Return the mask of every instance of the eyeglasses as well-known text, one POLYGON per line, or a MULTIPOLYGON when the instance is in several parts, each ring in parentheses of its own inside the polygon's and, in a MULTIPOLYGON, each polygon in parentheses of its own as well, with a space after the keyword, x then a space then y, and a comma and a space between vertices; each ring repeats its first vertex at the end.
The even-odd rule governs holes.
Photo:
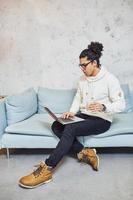
POLYGON ((92 61, 89 62, 84 64, 79 64, 79 68, 80 67, 84 69, 86 69, 87 65, 91 63, 92 61))

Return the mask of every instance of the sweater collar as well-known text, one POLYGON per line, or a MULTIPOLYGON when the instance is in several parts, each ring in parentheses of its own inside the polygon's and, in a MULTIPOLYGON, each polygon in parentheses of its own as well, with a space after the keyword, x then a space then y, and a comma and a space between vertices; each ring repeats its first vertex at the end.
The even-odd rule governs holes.
POLYGON ((102 67, 96 76, 88 77, 86 77, 86 80, 89 82, 94 82, 99 80, 103 78, 107 72, 107 70, 103 67, 102 67))

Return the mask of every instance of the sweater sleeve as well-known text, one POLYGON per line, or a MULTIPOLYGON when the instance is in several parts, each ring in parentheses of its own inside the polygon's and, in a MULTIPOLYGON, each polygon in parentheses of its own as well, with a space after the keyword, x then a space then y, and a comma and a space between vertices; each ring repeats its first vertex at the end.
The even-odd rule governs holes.
POLYGON ((120 86, 120 84, 118 80, 115 76, 112 76, 110 80, 109 78, 108 90, 109 94, 110 103, 107 103, 105 104, 106 108, 106 112, 117 113, 122 112, 125 108, 125 103, 124 94, 120 86))
POLYGON ((78 88, 75 96, 73 100, 72 104, 70 108, 70 112, 72 112, 76 114, 79 110, 81 101, 81 90, 79 85, 78 83, 78 88))

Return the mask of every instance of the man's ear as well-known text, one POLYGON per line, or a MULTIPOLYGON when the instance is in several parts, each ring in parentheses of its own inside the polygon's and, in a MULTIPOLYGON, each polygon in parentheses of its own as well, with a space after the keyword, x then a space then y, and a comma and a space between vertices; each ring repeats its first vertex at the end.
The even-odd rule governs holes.
POLYGON ((97 61, 95 60, 93 60, 92 63, 93 64, 96 66, 97 66, 97 61))

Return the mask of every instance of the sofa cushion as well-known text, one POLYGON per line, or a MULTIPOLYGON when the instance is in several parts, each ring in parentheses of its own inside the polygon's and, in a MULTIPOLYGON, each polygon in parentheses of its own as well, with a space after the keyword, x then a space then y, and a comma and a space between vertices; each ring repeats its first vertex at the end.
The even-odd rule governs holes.
POLYGON ((93 135, 93 133, 89 136, 84 136, 84 146, 97 147, 103 147, 128 146, 133 146, 133 139, 132 141, 133 135, 133 121, 132 123, 133 116, 133 112, 131 113, 124 113, 116 114, 114 118, 114 122, 112 124, 109 130, 101 134, 95 135, 93 135))
POLYGON ((92 136, 98 138, 109 137, 115 135, 125 134, 129 133, 128 134, 130 133, 133 134, 133 112, 129 112, 131 113, 121 113, 115 114, 114 119, 109 130, 101 134, 95 135, 92 136))
MULTIPOLYGON (((25 120, 8 126, 5 130, 5 132, 11 133, 22 134, 38 135, 51 136, 49 137, 53 136, 53 133, 51 129, 51 126, 54 120, 46 113, 47 114, 36 114, 25 120)), ((133 117, 133 112, 131 113, 124 113, 116 114, 114 117, 114 121, 111 126, 111 128, 107 131, 101 134, 95 135, 94 136, 92 132, 92 137, 102 138, 103 137, 109 137, 113 135, 124 134, 129 133, 133 133, 133 125, 132 121, 133 117)), ((60 116, 60 114, 57 114, 57 116, 60 116)), ((85 139, 87 137, 86 135, 85 139)))
POLYGON ((29 88, 29 89, 25 91, 22 93, 13 95, 6 98, 6 103, 7 117, 7 121, 8 125, 18 122, 19 122, 26 119, 32 115, 37 112, 37 96, 35 90, 33 88, 29 88))
POLYGON ((126 112, 124 113, 128 112, 132 112, 133 111, 132 106, 132 101, 130 92, 129 85, 127 84, 122 84, 121 86, 124 93, 125 100, 126 104, 125 110, 122 112, 126 112))
POLYGON ((52 89, 41 87, 39 87, 38 90, 38 113, 46 113, 44 109, 44 106, 46 106, 51 109, 54 113, 61 113, 65 112, 69 110, 73 100, 74 96, 76 92, 76 89, 52 89))
MULTIPOLYGON (((46 140, 47 146, 45 144, 45 148, 48 146, 52 148, 50 144, 47 142, 51 141, 47 138, 50 137, 50 138, 52 137, 57 138, 57 137, 53 132, 51 128, 51 126, 54 121, 47 113, 45 115, 45 113, 43 114, 35 114, 29 118, 23 121, 19 122, 16 123, 8 126, 5 130, 5 132, 8 134, 4 134, 2 141, 5 146, 7 145, 7 141, 5 140, 11 140, 11 137, 14 141, 15 139, 15 137, 22 136, 26 136, 27 138, 27 139, 23 137, 25 141, 29 139, 28 138, 27 136, 36 136, 38 137, 45 136, 46 140)), ((81 136, 76 138, 83 144, 83 137, 81 136)), ((36 146, 36 144, 32 144, 28 146, 28 148, 31 146, 36 146)), ((21 146, 19 147, 24 147, 24 144, 19 145, 21 146)), ((60 114, 56 114, 58 118, 60 115, 60 114)), ((38 141, 38 139, 35 140, 38 141)), ((21 143, 21 141, 19 142, 21 143)), ((8 145, 9 147, 9 144, 8 145)))
POLYGON ((53 136, 53 134, 51 130, 51 124, 52 124, 54 120, 47 114, 34 114, 34 115, 23 121, 19 122, 18 122, 14 124, 9 125, 5 130, 5 132, 12 133, 21 134, 38 135, 49 136, 53 136))

